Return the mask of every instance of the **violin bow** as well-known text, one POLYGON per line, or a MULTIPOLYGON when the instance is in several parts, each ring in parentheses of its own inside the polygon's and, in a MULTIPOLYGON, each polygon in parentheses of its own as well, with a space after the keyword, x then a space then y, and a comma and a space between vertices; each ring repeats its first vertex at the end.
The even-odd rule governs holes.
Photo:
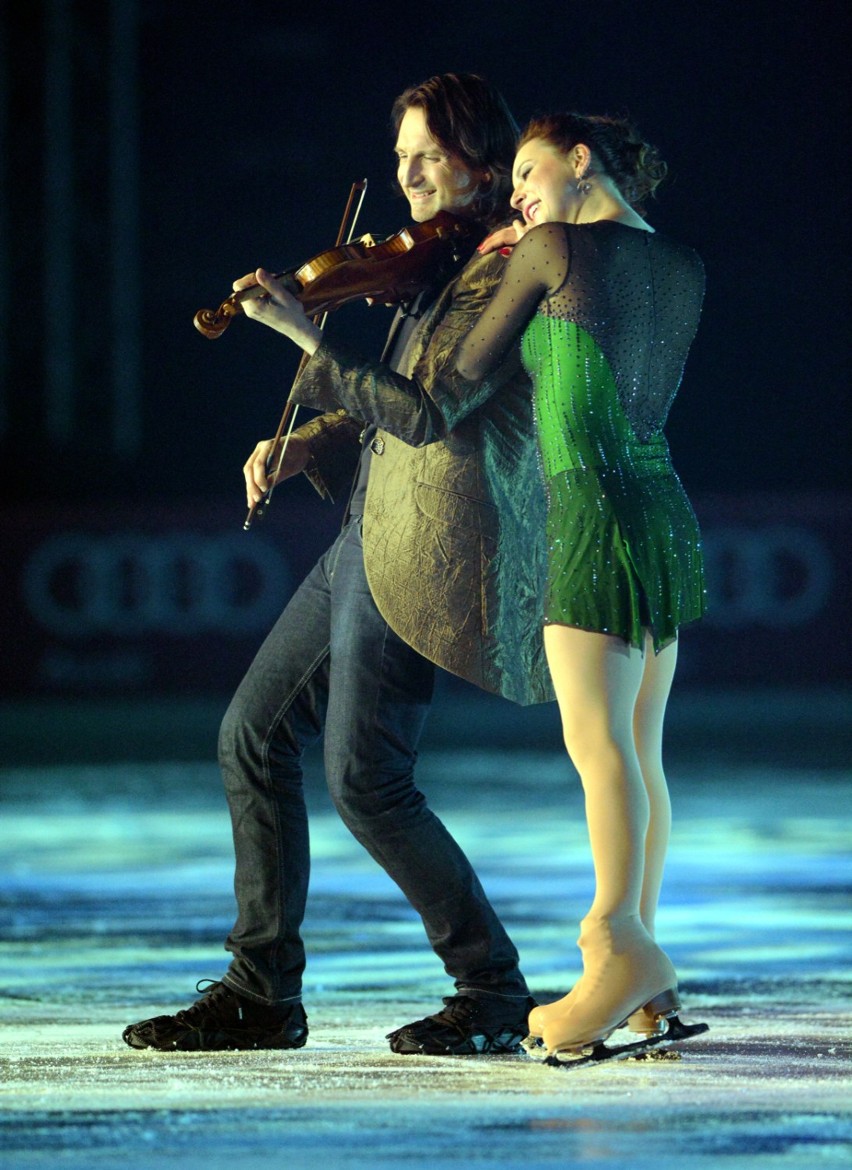
MULTIPOLYGON (((273 440, 272 456, 280 443, 281 447, 270 486, 262 498, 250 507, 243 525, 244 530, 248 531, 254 519, 262 517, 269 504, 280 473, 298 412, 298 405, 288 396, 283 413, 273 440)), ((367 178, 352 183, 334 247, 351 242, 364 200, 367 186, 367 178), (356 196, 360 196, 355 207, 356 196)), ((290 390, 291 395, 311 355, 303 351, 299 365, 290 390)), ((325 326, 328 315, 327 311, 312 318, 313 322, 322 330, 325 326)))

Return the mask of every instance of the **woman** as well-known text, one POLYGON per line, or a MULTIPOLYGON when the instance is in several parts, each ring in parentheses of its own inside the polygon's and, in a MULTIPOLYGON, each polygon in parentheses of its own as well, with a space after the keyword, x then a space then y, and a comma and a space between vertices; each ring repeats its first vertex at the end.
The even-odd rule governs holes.
POLYGON ((676 663, 678 626, 701 616, 705 602, 698 523, 672 466, 662 431, 697 326, 704 287, 703 266, 695 253, 655 233, 637 209, 666 173, 660 158, 625 121, 568 114, 537 118, 523 133, 515 161, 512 205, 524 217, 501 286, 456 356, 454 379, 482 384, 521 332, 523 360, 533 379, 541 459, 548 492, 548 579, 544 601, 545 647, 560 709, 565 744, 582 780, 596 882, 594 901, 580 928, 583 975, 569 994, 530 1013, 528 1049, 569 1056, 605 1038, 630 1017, 631 1028, 651 1034, 678 1007, 677 978, 671 962, 654 940, 654 922, 670 828, 670 808, 661 757, 663 717, 676 663))

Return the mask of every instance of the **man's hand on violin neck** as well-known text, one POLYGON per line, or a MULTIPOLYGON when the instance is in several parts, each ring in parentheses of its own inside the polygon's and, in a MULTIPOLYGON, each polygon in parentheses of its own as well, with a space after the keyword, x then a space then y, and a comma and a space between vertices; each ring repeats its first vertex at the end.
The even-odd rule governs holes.
POLYGON ((246 316, 268 326, 286 336, 311 356, 317 348, 322 336, 321 330, 307 316, 301 304, 287 289, 284 283, 260 267, 254 274, 248 274, 233 283, 234 291, 246 293, 241 299, 242 308, 246 316))
POLYGON ((283 439, 279 440, 278 448, 273 452, 274 440, 270 439, 259 442, 243 468, 246 485, 247 501, 249 507, 259 502, 273 484, 297 474, 306 468, 309 458, 309 451, 307 441, 297 435, 291 434, 287 443, 285 454, 279 470, 278 465, 283 439))

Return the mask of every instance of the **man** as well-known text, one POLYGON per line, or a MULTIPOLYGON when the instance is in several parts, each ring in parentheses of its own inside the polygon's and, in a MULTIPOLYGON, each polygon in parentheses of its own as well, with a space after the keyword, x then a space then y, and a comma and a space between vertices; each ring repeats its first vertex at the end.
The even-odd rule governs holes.
MULTIPOLYGON (((329 790, 343 821, 410 899, 457 990, 435 1015, 398 1029, 388 1036, 396 1053, 503 1053, 517 1050, 532 1003, 513 947, 464 854, 414 785, 415 752, 432 697, 435 664, 524 704, 551 698, 537 612, 543 551, 532 547, 543 528, 544 500, 537 470, 529 383, 514 353, 471 402, 438 387, 438 375, 496 287, 503 261, 497 253, 475 258, 398 313, 381 363, 354 358, 323 336, 279 283, 258 269, 258 297, 244 302, 245 313, 291 337, 311 355, 292 397, 325 412, 293 433, 281 476, 304 471, 322 495, 332 497, 351 476, 353 451, 359 466, 341 534, 295 593, 252 664, 223 721, 219 755, 233 822, 239 916, 226 944, 234 957, 225 975, 190 1009, 128 1026, 123 1035, 130 1046, 164 1049, 295 1048, 306 1043, 307 1023, 300 992, 306 954, 299 933, 306 901, 309 861, 301 766, 303 750, 324 732, 324 761, 329 790)), ((516 129, 501 96, 478 76, 445 74, 406 91, 393 106, 399 183, 418 223, 446 210, 488 229, 507 206, 516 129)), ((250 505, 265 492, 272 443, 260 443, 244 468, 250 505)))

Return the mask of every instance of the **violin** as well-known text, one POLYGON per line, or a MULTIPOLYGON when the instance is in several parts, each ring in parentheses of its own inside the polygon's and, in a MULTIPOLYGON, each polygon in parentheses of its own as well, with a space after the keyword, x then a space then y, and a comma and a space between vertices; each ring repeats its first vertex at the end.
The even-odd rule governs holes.
MULTIPOLYGON (((389 305, 412 299, 418 292, 439 280, 471 255, 486 233, 480 225, 442 210, 431 220, 407 226, 381 243, 375 243, 369 238, 342 244, 320 253, 299 267, 275 275, 299 301, 310 316, 327 313, 357 299, 367 299, 389 305)), ((242 303, 255 293, 256 284, 230 294, 217 310, 201 309, 194 316, 194 325, 208 340, 220 337, 235 316, 243 313, 242 303)))

